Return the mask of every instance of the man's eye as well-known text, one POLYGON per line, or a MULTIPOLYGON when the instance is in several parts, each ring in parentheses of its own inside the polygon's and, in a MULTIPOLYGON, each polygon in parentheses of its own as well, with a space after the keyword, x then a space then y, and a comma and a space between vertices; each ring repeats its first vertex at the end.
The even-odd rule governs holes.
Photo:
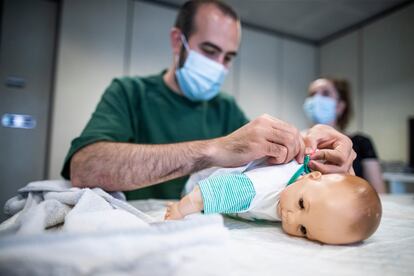
POLYGON ((300 229, 301 232, 305 237, 307 233, 306 227, 305 227, 302 225, 301 224, 300 229))
POLYGON ((225 56, 224 60, 226 63, 230 63, 232 61, 233 57, 234 56, 225 56))
POLYGON ((204 47, 203 52, 207 55, 212 56, 216 54, 216 51, 212 49, 205 49, 204 47))
POLYGON ((302 209, 304 209, 304 203, 302 197, 299 201, 299 207, 302 209))

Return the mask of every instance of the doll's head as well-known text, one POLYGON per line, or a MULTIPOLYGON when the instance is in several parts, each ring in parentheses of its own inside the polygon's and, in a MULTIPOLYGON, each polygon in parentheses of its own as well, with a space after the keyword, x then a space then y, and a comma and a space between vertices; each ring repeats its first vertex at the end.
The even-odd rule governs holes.
POLYGON ((285 232, 291 235, 305 237, 309 239, 329 244, 347 244, 357 242, 366 239, 373 234, 379 225, 382 213, 382 209, 380 200, 377 194, 370 184, 363 179, 359 177, 351 175, 335 174, 329 174, 323 175, 319 172, 315 171, 302 177, 294 183, 283 190, 280 196, 280 201, 277 210, 278 214, 282 221, 282 227, 285 232))

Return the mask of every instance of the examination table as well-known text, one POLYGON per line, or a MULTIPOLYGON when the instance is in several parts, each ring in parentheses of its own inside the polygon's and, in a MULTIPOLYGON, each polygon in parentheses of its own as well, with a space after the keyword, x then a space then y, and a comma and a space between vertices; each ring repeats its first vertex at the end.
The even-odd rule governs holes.
POLYGON ((99 232, 79 233, 75 234, 59 233, 35 236, 13 236, 0 240, 0 275, 7 275, 302 275, 414 275, 414 195, 382 195, 383 215, 381 223, 376 233, 364 242, 343 246, 323 245, 303 239, 289 236, 282 232, 280 223, 251 222, 218 215, 206 216, 199 214, 193 215, 182 221, 172 222, 162 222, 167 202, 163 200, 146 200, 130 202, 133 206, 154 218, 156 222, 150 227, 134 230, 118 230, 105 233, 99 232))

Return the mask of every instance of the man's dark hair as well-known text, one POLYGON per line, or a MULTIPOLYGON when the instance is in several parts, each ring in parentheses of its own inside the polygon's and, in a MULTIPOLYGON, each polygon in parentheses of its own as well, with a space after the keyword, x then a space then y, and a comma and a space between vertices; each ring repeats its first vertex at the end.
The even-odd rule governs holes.
POLYGON ((182 31, 182 32, 187 39, 195 32, 195 16, 200 6, 208 4, 211 4, 218 8, 223 14, 228 16, 232 18, 237 21, 239 20, 237 13, 227 4, 219 0, 192 0, 188 1, 182 5, 178 13, 174 26, 182 31))

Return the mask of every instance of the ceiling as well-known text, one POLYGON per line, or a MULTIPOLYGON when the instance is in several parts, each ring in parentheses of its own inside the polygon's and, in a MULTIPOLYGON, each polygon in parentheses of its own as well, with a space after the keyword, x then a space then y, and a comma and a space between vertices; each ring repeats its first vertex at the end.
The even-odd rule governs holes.
MULTIPOLYGON (((318 43, 328 39, 336 34, 378 17, 413 1, 401 0, 226 0, 239 14, 244 25, 265 30, 298 39, 307 41, 313 43, 318 43)), ((177 7, 187 1, 185 0, 153 0, 159 3, 177 7)))

